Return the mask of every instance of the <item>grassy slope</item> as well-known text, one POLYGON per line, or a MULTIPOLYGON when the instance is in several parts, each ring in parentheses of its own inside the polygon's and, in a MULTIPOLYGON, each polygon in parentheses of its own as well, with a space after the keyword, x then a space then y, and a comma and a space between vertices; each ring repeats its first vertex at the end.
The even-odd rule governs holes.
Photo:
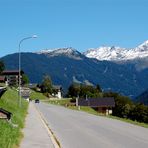
POLYGON ((0 107, 5 109, 11 112, 12 112, 13 116, 12 117, 12 123, 13 123, 18 125, 18 127, 13 127, 6 121, 0 120, 0 148, 7 148, 18 147, 20 141, 22 136, 21 129, 23 128, 24 124, 25 117, 27 112, 28 104, 25 100, 22 100, 22 104, 20 108, 18 105, 18 94, 16 90, 8 89, 5 93, 0 99, 0 107))
POLYGON ((39 92, 34 91, 32 90, 30 97, 30 99, 34 100, 35 99, 39 99, 43 100, 47 99, 47 97, 41 93, 39 92))
MULTIPOLYGON (((111 116, 113 115, 106 116, 102 114, 99 113, 93 109, 89 107, 81 107, 81 110, 79 111, 83 111, 94 115, 104 116, 110 118, 119 120, 130 123, 136 125, 141 126, 147 128, 148 128, 148 124, 144 123, 136 122, 138 121, 133 121, 129 119, 116 117, 117 116, 111 116)), ((62 99, 64 100, 51 100, 48 102, 52 104, 66 106, 65 104, 67 104, 71 101, 67 99, 62 99)), ((78 107, 74 106, 70 106, 67 108, 71 109, 78 110, 78 107)))

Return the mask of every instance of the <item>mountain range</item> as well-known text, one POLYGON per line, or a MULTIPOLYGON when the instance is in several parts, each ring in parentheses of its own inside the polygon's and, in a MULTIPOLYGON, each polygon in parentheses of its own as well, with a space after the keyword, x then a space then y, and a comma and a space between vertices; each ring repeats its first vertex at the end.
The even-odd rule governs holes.
POLYGON ((148 105, 148 89, 135 98, 135 102, 144 103, 142 104, 148 105))
MULTIPOLYGON (((137 47, 132 49, 128 49, 116 47, 102 47, 94 49, 89 49, 86 53, 81 53, 75 49, 71 48, 61 48, 52 50, 48 49, 44 50, 34 53, 21 53, 22 64, 21 65, 22 68, 29 77, 32 84, 33 83, 40 83, 42 80, 44 74, 48 74, 51 76, 52 80, 55 85, 62 85, 63 89, 66 91, 69 85, 74 82, 80 83, 84 83, 90 85, 94 85, 98 84, 102 87, 104 91, 108 91, 112 90, 120 93, 126 95, 133 97, 133 98, 148 88, 148 41, 147 41, 137 47)), ((14 53, 1 58, 4 62, 6 66, 6 69, 18 69, 18 53, 14 53)))
POLYGON ((110 47, 104 46, 94 49, 88 49, 85 53, 84 51, 84 55, 85 55, 90 58, 95 58, 99 60, 116 61, 116 62, 123 61, 139 59, 148 57, 148 40, 146 41, 140 45, 138 47, 129 49, 125 48, 118 47, 114 46, 110 47))

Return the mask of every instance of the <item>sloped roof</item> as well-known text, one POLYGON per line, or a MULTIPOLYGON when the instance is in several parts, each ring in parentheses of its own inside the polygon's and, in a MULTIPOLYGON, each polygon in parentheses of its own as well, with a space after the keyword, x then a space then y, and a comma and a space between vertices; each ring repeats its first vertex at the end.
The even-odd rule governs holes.
MULTIPOLYGON (((2 73, 2 75, 18 75, 19 74, 19 70, 4 70, 2 73)), ((23 74, 24 73, 21 69, 21 74, 23 74)))
POLYGON ((6 115, 7 115, 7 118, 10 119, 12 114, 12 113, 2 108, 0 108, 0 112, 1 112, 6 115))
POLYGON ((85 98, 81 98, 79 99, 78 100, 78 105, 80 106, 84 106, 99 107, 114 107, 115 105, 115 103, 114 98, 89 98, 83 99, 85 98))
POLYGON ((0 99, 1 97, 7 89, 6 87, 0 87, 0 99))
POLYGON ((5 76, 0 76, 0 81, 5 81, 6 80, 5 76))

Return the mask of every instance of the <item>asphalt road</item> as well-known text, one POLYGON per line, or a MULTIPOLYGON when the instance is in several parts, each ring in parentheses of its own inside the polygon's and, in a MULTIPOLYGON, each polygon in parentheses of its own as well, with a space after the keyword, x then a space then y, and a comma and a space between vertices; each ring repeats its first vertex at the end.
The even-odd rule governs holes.
POLYGON ((51 129, 52 130, 59 141, 62 147, 63 148, 148 148, 148 129, 130 124, 120 121, 103 117, 101 117, 93 115, 83 112, 76 111, 64 108, 64 107, 57 106, 45 104, 43 103, 38 103, 40 104, 36 104, 37 108, 41 111, 43 115, 46 119, 51 129))

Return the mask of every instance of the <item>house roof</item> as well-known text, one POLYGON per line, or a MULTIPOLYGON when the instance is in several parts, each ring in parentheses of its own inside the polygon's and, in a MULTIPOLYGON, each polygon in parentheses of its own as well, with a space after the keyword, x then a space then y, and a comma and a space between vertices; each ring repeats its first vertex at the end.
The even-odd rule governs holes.
POLYGON ((0 87, 0 98, 7 89, 6 88, 6 87, 0 87))
POLYGON ((80 106, 84 106, 99 107, 114 107, 115 105, 115 103, 114 98, 91 98, 83 99, 85 98, 81 98, 79 99, 78 100, 78 105, 80 106))
POLYGON ((12 114, 12 113, 2 108, 0 108, 0 112, 1 112, 6 115, 7 115, 7 118, 10 119, 12 114))
POLYGON ((3 82, 6 80, 5 76, 0 76, 0 81, 4 81, 3 82))
MULTIPOLYGON (((19 70, 4 70, 2 73, 2 75, 18 75, 19 74, 19 70)), ((25 74, 24 73, 21 69, 21 74, 25 74)))
POLYGON ((53 89, 60 90, 62 89, 62 86, 60 85, 53 85, 53 89))

